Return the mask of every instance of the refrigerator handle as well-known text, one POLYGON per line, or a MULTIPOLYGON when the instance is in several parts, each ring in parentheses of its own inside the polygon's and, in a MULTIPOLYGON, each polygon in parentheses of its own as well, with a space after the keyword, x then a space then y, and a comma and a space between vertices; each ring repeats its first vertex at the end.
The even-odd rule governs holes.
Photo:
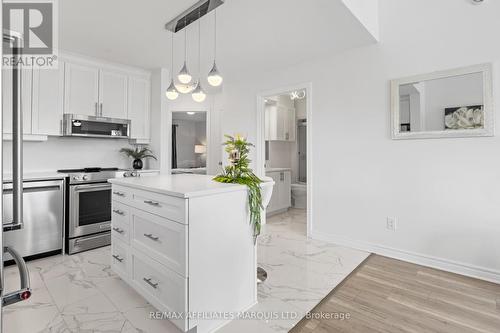
MULTIPOLYGON (((13 74, 12 76, 13 84, 12 95, 13 99, 12 108, 12 129, 13 137, 12 145, 13 163, 12 167, 13 173, 13 180, 12 184, 13 188, 13 229, 21 229, 23 225, 23 135, 22 102, 22 77, 21 64, 12 67, 13 74)), ((17 36, 12 36, 13 50, 13 57, 18 59, 21 55, 21 41, 17 36)))
POLYGON ((2 300, 2 306, 6 306, 22 301, 27 300, 31 295, 30 281, 29 276, 29 272, 26 263, 22 257, 13 249, 9 247, 4 247, 3 249, 4 253, 9 253, 14 260, 19 270, 21 286, 19 290, 3 295, 2 300))

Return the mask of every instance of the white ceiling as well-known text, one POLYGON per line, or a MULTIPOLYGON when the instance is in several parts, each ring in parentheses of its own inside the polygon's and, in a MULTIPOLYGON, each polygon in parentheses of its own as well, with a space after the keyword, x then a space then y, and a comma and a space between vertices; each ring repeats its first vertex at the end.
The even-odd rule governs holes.
MULTIPOLYGON (((373 38, 355 18, 340 0, 227 0, 225 4, 218 9, 218 61, 221 72, 239 73, 243 70, 266 70, 287 66, 373 42, 373 38)), ((164 29, 164 24, 198 1, 192 0, 64 0, 59 2, 60 18, 60 45, 61 49, 121 63, 147 68, 170 67, 170 33, 164 29)), ((213 15, 209 14, 202 19, 202 70, 208 72, 213 56, 213 15)), ((189 65, 192 71, 196 73, 197 63, 197 24, 188 27, 189 47, 189 65)), ((180 67, 183 56, 183 32, 175 34, 175 67, 180 67)))

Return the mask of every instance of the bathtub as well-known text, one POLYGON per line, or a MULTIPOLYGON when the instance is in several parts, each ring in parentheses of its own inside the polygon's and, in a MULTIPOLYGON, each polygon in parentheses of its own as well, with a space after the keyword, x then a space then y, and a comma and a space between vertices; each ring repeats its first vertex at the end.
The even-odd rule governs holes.
POLYGON ((295 208, 302 209, 306 209, 307 207, 307 184, 305 183, 296 183, 291 185, 292 202, 292 206, 295 208))

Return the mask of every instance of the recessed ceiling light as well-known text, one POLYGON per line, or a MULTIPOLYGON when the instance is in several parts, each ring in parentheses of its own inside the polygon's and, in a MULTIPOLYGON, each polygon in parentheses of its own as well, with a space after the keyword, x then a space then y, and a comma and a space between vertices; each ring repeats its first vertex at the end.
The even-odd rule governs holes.
POLYGON ((196 112, 187 112, 188 115, 195 115, 196 112))
POLYGON ((471 0, 473 4, 477 4, 475 5, 481 4, 485 2, 484 0, 471 0))

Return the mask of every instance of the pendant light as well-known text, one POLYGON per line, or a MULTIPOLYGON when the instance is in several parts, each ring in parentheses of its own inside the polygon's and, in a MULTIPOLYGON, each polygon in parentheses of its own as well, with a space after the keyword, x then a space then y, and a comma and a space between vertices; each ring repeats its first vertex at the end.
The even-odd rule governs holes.
MULTIPOLYGON (((187 68, 187 25, 185 25, 185 39, 184 43, 185 45, 185 58, 183 66, 177 77, 180 83, 184 84, 188 84, 192 81, 192 77, 187 68)), ((186 19, 185 22, 186 24, 186 19)))
POLYGON ((167 88, 166 93, 166 97, 170 100, 175 100, 178 98, 179 94, 174 84, 173 75, 174 52, 174 40, 173 33, 171 33, 171 82, 169 87, 167 88))
POLYGON ((221 85, 223 81, 223 77, 220 74, 217 68, 216 63, 216 59, 217 37, 217 17, 216 10, 214 10, 214 61, 213 66, 211 70, 208 75, 207 79, 208 83, 212 86, 217 87, 221 85))
MULTIPOLYGON (((194 101, 199 103, 203 102, 206 98, 206 95, 201 85, 201 80, 198 80, 196 87, 192 93, 192 97, 194 101)), ((200 62, 201 64, 201 26, 200 19, 198 19, 198 28, 199 36, 198 40, 199 44, 198 49, 198 73, 201 74, 201 67, 200 62)))

